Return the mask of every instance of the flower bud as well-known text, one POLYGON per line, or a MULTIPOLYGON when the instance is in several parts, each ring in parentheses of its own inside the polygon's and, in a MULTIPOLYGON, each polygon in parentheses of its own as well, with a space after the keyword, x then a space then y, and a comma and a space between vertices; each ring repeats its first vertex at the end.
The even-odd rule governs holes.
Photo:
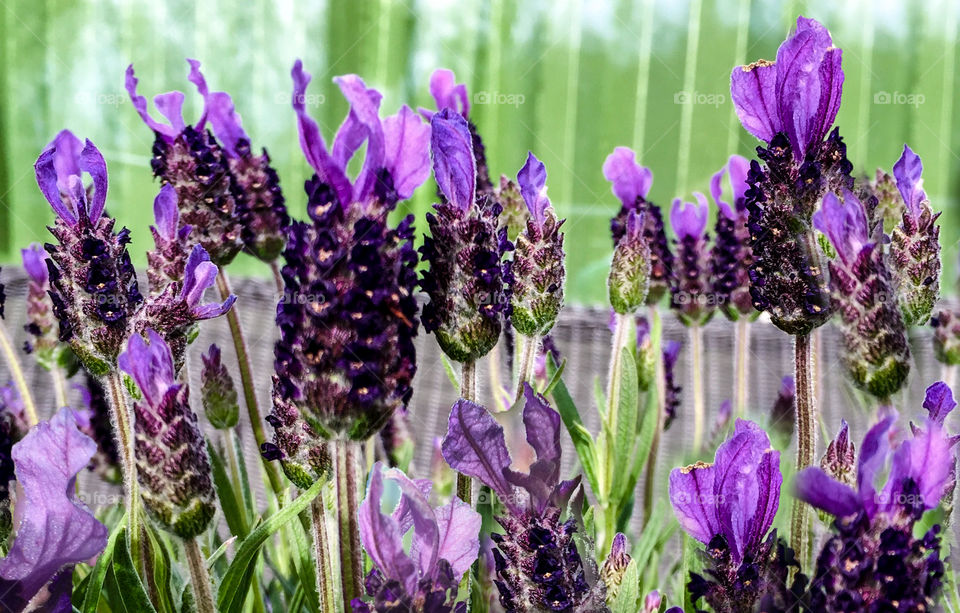
POLYGON ((625 231, 615 247, 608 279, 608 294, 611 305, 617 314, 633 314, 646 303, 650 283, 651 261, 651 249, 643 235, 644 213, 629 211, 625 231))
POLYGON ((202 389, 202 402, 207 419, 215 429, 226 430, 236 426, 239 419, 238 397, 233 379, 222 362, 220 348, 215 344, 211 344, 206 354, 202 355, 203 367, 201 373, 202 389))
POLYGON ((934 331, 933 343, 934 347, 934 354, 937 360, 946 365, 954 366, 960 364, 960 315, 954 310, 942 310, 930 321, 934 331))

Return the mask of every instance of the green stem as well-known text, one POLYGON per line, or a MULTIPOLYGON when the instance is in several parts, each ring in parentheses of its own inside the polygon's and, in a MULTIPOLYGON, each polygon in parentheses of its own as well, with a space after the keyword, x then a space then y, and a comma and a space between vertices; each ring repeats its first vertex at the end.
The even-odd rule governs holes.
MULTIPOLYGON (((795 339, 796 422, 797 444, 796 471, 800 471, 814 464, 816 445, 816 410, 810 335, 797 335, 795 339)), ((800 563, 801 568, 806 568, 809 556, 809 510, 807 504, 796 498, 793 505, 791 521, 791 545, 800 563)))
POLYGON ((359 539, 358 512, 359 505, 358 488, 360 481, 358 473, 358 464, 359 444, 352 441, 337 440, 333 443, 336 455, 337 500, 339 535, 339 549, 341 565, 341 586, 345 612, 349 611, 352 600, 362 595, 362 552, 359 539))
POLYGON ((67 391, 66 380, 62 369, 58 366, 53 366, 50 371, 52 380, 53 381, 55 401, 58 408, 69 406, 67 391))
POLYGON ((216 613, 212 591, 212 582, 206 566, 206 562, 196 538, 184 540, 184 544, 191 580, 191 586, 195 599, 197 613, 216 613))
POLYGON ((496 407, 498 411, 505 411, 509 408, 508 401, 505 397, 505 391, 502 386, 502 377, 500 359, 500 343, 488 354, 487 359, 489 370, 489 377, 492 399, 492 405, 496 407))
POLYGON ((607 397, 607 417, 610 423, 609 427, 612 432, 616 432, 617 407, 619 406, 619 398, 621 383, 621 374, 622 366, 621 361, 623 348, 627 345, 627 336, 630 330, 629 316, 617 313, 615 317, 615 324, 608 376, 607 397))
POLYGON ((530 382, 533 369, 540 341, 538 337, 534 336, 530 337, 523 335, 519 335, 523 346, 519 366, 517 387, 515 400, 519 400, 523 396, 524 383, 530 382))
MULTIPOLYGON (((658 413, 658 418, 647 461, 644 485, 643 508, 643 526, 646 527, 652 515, 655 489, 656 485, 656 467, 661 435, 665 418, 665 409, 664 404, 666 389, 665 376, 662 353, 662 337, 652 338, 655 363, 655 390, 656 396, 655 409, 658 413)), ((660 330, 659 319, 659 313, 655 306, 649 306, 649 318, 652 330, 660 330)))
POLYGON ((127 531, 130 541, 131 557, 138 566, 141 561, 141 542, 139 488, 134 448, 133 415, 127 403, 125 389, 119 371, 113 370, 107 377, 106 385, 110 398, 115 437, 119 455, 126 493, 125 505, 127 510, 127 531))
POLYGON ((694 428, 693 439, 693 447, 695 452, 699 452, 702 447, 705 428, 705 410, 702 362, 703 354, 702 327, 698 324, 694 324, 689 327, 689 333, 691 349, 691 371, 693 395, 694 428))
MULTIPOLYGON (((243 332, 236 304, 226 314, 237 357, 243 393, 250 423, 258 449, 266 442, 264 429, 256 392, 256 386, 253 378, 251 362, 243 332)), ((275 464, 267 460, 261 456, 261 460, 271 486, 279 501, 282 497, 283 485, 275 464)), ((222 300, 226 300, 232 293, 226 271, 222 267, 216 278, 217 287, 222 300)))
POLYGON ((322 493, 311 502, 312 526, 320 607, 320 611, 335 611, 335 601, 336 583, 329 552, 329 541, 323 497, 322 493))
MULTIPOLYGON (((460 392, 461 398, 475 403, 477 399, 476 380, 476 362, 464 362, 461 366, 461 388, 460 392)), ((457 496, 463 501, 472 505, 472 485, 470 477, 458 473, 456 485, 457 496)))
POLYGON ((749 393, 749 364, 751 329, 750 321, 742 316, 736 323, 736 367, 735 378, 736 382, 735 397, 736 416, 741 418, 746 415, 749 393))
POLYGON ((273 259, 269 264, 275 283, 278 294, 278 297, 284 293, 285 289, 285 284, 281 273, 281 269, 277 261, 273 259))
POLYGON ((4 324, 0 323, 0 349, 5 357, 9 372, 19 393, 23 405, 28 428, 34 425, 39 421, 34 401, 10 337, 4 324))

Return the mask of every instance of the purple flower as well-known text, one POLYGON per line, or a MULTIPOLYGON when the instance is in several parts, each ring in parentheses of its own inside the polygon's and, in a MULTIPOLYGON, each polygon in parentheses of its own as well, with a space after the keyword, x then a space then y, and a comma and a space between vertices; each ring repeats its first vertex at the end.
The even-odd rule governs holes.
POLYGON ((802 161, 809 150, 816 149, 828 132, 839 110, 844 74, 841 67, 842 50, 833 46, 829 31, 814 19, 798 17, 796 30, 778 49, 776 62, 761 60, 753 64, 734 68, 731 77, 731 94, 737 114, 744 128, 759 139, 769 144, 778 133, 785 133, 796 161, 802 161))
POLYGON ((749 290, 750 286, 749 270, 752 263, 752 252, 747 224, 748 214, 745 195, 748 188, 746 178, 750 162, 741 156, 731 155, 726 165, 711 178, 711 195, 719 210, 715 224, 715 243, 711 251, 712 290, 716 301, 728 319, 733 321, 756 313, 749 290), (732 204, 723 200, 723 177, 729 174, 733 200, 732 204))
MULTIPOLYGON (((506 268, 501 262, 503 254, 510 246, 506 238, 506 228, 498 228, 499 202, 476 191, 474 152, 467 123, 460 115, 446 109, 433 115, 431 141, 436 179, 444 198, 426 218, 432 235, 425 238, 419 253, 428 264, 420 284, 430 299, 423 309, 424 328, 435 335, 440 346, 449 357, 460 362, 473 361, 487 354, 499 340, 502 324, 502 315, 508 304, 504 291, 506 268)), ((553 270, 549 278, 554 279, 557 271, 553 270)))
POLYGON ((954 309, 940 310, 930 321, 933 331, 933 339, 934 355, 939 362, 948 365, 955 365, 960 364, 960 312, 954 309))
MULTIPOLYGON (((610 605, 616 601, 627 567, 632 559, 627 549, 627 543, 626 536, 622 533, 617 533, 612 541, 610 552, 600 568, 600 578, 606 588, 605 602, 610 605)), ((657 599, 657 605, 651 610, 658 611, 660 603, 657 599)))
POLYGON ((792 554, 776 542, 776 531, 770 532, 778 507, 782 477, 779 467, 780 453, 771 448, 768 436, 758 425, 750 421, 738 419, 732 436, 717 449, 714 464, 701 462, 671 471, 669 489, 670 500, 680 525, 688 535, 706 545, 706 558, 709 580, 693 572, 688 587, 695 601, 703 597, 716 611, 753 610, 754 603, 764 602, 786 607, 796 597, 786 583, 788 567, 792 564, 792 554))
POLYGON ((667 340, 663 343, 662 354, 665 387, 664 410, 665 417, 664 426, 665 432, 673 422, 681 405, 681 397, 682 387, 676 382, 676 366, 682 345, 679 341, 667 340))
POLYGON ((849 437, 849 426, 845 420, 841 420, 841 427, 836 437, 828 445, 827 451, 821 460, 820 467, 831 479, 849 486, 854 486, 856 481, 856 446, 849 437))
POLYGON ((210 467, 205 443, 196 417, 189 405, 189 387, 176 379, 172 350, 157 332, 147 329, 148 342, 138 334, 130 338, 127 350, 119 356, 119 367, 134 379, 142 398, 134 404, 135 426, 135 457, 143 501, 153 518, 167 530, 185 539, 192 538, 204 532, 212 520, 216 507, 210 467))
POLYGON ((630 148, 618 147, 606 158, 603 168, 604 177, 612 183, 612 192, 620 199, 622 206, 618 213, 611 221, 611 231, 615 248, 629 229, 629 213, 634 212, 642 222, 642 232, 643 240, 650 252, 649 275, 649 285, 646 300, 647 304, 656 304, 671 287, 674 277, 674 260, 665 231, 662 215, 659 207, 645 199, 653 182, 652 171, 636 162, 636 155, 630 148))
POLYGON ((645 304, 650 289, 651 277, 652 250, 643 233, 644 219, 647 212, 630 210, 627 216, 625 232, 615 246, 608 278, 608 297, 614 312, 621 314, 634 313, 645 304))
POLYGON ((899 607, 903 610, 934 610, 938 601, 944 569, 940 556, 940 525, 935 525, 920 536, 915 536, 915 526, 925 512, 938 506, 955 486, 956 439, 944 433, 942 421, 955 405, 948 387, 941 383, 929 387, 924 405, 930 414, 923 427, 914 427, 912 436, 894 444, 896 414, 889 415, 867 433, 860 447, 855 484, 836 480, 820 467, 803 469, 796 477, 796 496, 810 504, 835 516, 834 533, 821 549, 810 591, 811 604, 816 610, 839 611, 855 606, 860 610, 881 610, 899 607))
POLYGON ((577 526, 575 518, 561 521, 562 511, 579 484, 579 478, 569 481, 560 481, 560 415, 549 406, 546 400, 525 383, 523 419, 527 441, 536 453, 536 459, 525 474, 512 469, 503 429, 484 408, 465 399, 458 400, 451 410, 448 429, 442 447, 444 457, 452 468, 487 485, 506 508, 506 514, 496 518, 506 533, 491 535, 498 548, 494 551, 499 578, 497 582, 502 605, 508 612, 525 611, 531 606, 556 610, 604 610, 602 585, 590 586, 586 581, 583 563, 572 539, 577 526))
POLYGON ((21 251, 23 265, 28 277, 27 292, 27 324, 23 327, 33 338, 24 345, 26 351, 35 355, 39 363, 48 369, 54 367, 60 358, 63 347, 59 342, 56 318, 53 312, 53 305, 49 293, 50 289, 48 263, 49 259, 43 247, 38 243, 34 243, 21 251))
POLYGON ((188 252, 184 247, 186 240, 192 229, 190 225, 180 225, 180 215, 176 191, 172 185, 168 183, 163 185, 154 202, 155 225, 150 226, 155 246, 153 250, 147 252, 147 276, 151 295, 159 295, 169 284, 182 281, 188 252))
POLYGON ((902 217, 891 233, 891 241, 889 253, 890 268, 898 302, 906 325, 911 326, 925 323, 929 318, 939 297, 941 269, 938 219, 941 213, 933 211, 922 187, 922 161, 909 147, 905 145, 902 155, 893 168, 897 188, 904 203, 902 217))
POLYGON ((201 392, 202 402, 207 419, 214 428, 226 430, 236 426, 239 418, 238 396, 232 376, 222 362, 220 348, 215 344, 211 344, 207 353, 201 356, 203 367, 201 373, 201 392))
POLYGON ((840 316, 843 347, 841 357, 849 375, 857 386, 879 398, 885 398, 900 389, 909 374, 910 352, 901 311, 891 298, 894 294, 892 279, 884 258, 881 245, 870 237, 864 207, 852 192, 845 190, 843 203, 832 192, 825 195, 821 210, 813 215, 813 225, 828 237, 839 257, 829 262, 831 299, 840 316))
POLYGON ((59 321, 59 341, 70 342, 75 354, 89 371, 101 376, 110 370, 130 330, 132 320, 140 311, 143 301, 127 248, 130 239, 128 229, 113 233, 114 220, 103 214, 107 190, 106 165, 101 154, 88 139, 81 149, 79 138, 64 130, 39 157, 35 165, 36 179, 41 191, 58 216, 50 232, 59 240, 57 245, 45 245, 49 254, 48 269, 53 312, 59 321), (82 172, 91 174, 93 191, 89 201, 82 180, 82 172))
POLYGON ((675 199, 670 214, 670 221, 676 235, 676 259, 674 265, 674 282, 671 287, 671 306, 685 325, 701 325, 707 322, 715 311, 716 300, 710 293, 712 285, 711 275, 709 238, 705 232, 709 213, 709 205, 703 193, 695 192, 696 204, 675 199))
POLYGON ((15 538, 7 556, 0 561, 0 599, 11 611, 19 611, 30 602, 38 610, 69 611, 70 578, 74 564, 90 560, 103 550, 107 542, 107 530, 77 497, 75 482, 77 474, 85 468, 97 449, 96 443, 78 430, 71 410, 63 408, 48 421, 39 422, 11 451, 21 494, 18 498, 16 515, 19 520, 15 538), (45 594, 38 594, 45 586, 49 586, 45 594), (65 596, 67 604, 64 610, 61 602, 65 596))
POLYGON ((186 124, 181 113, 185 94, 175 91, 157 95, 154 99, 155 108, 167 119, 168 124, 154 120, 148 112, 146 98, 137 94, 138 80, 131 65, 127 67, 125 85, 134 107, 147 125, 155 134, 151 163, 154 174, 164 184, 170 184, 175 188, 180 211, 180 224, 192 226, 193 231, 185 236, 184 250, 188 250, 195 244, 202 244, 217 264, 229 264, 243 246, 242 237, 242 214, 246 205, 245 198, 231 170, 227 152, 205 127, 207 119, 217 128, 219 119, 233 109, 225 110, 223 97, 208 93, 205 81, 199 70, 199 62, 189 59, 190 71, 188 79, 196 85, 204 99, 204 109, 196 125, 186 124))
POLYGON ((546 170, 544 165, 529 151, 526 163, 517 174, 517 181, 529 212, 525 229, 518 236, 509 275, 511 304, 510 316, 513 327, 522 335, 533 337, 543 336, 552 328, 563 306, 565 274, 563 245, 564 235, 560 230, 565 220, 558 220, 546 194, 546 170))
POLYGON ((373 467, 366 496, 359 508, 360 538, 375 567, 366 578, 367 593, 374 601, 368 605, 357 599, 352 603, 354 610, 367 613, 395 611, 400 609, 424 613, 459 613, 466 610, 465 603, 456 604, 458 583, 478 557, 481 516, 467 504, 455 497, 447 504, 438 508, 431 507, 428 500, 432 484, 427 480, 413 481, 398 469, 386 469, 379 461, 373 467), (391 514, 384 514, 380 508, 385 479, 392 481, 400 488, 400 502, 391 514), (413 528, 410 552, 404 550, 404 537, 413 528))

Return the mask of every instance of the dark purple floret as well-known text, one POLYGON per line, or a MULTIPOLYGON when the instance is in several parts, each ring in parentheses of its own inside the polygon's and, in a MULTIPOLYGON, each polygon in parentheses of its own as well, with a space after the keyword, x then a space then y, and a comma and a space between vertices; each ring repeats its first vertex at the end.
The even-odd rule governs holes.
POLYGON ((249 141, 242 139, 236 144, 236 156, 230 156, 229 163, 238 185, 244 194, 244 198, 238 212, 242 229, 243 246, 263 262, 272 262, 279 257, 285 244, 286 236, 285 232, 290 223, 277 172, 270 164, 270 158, 265 148, 259 155, 252 152, 249 141))
POLYGON ((670 212, 671 225, 677 236, 675 242, 674 283, 671 287, 671 297, 670 306, 684 325, 704 325, 716 312, 717 300, 712 291, 711 249, 706 228, 709 211, 709 207, 705 195, 695 191, 696 204, 675 199, 670 212))
POLYGON ((716 302, 727 318, 732 321, 757 314, 750 295, 749 269, 753 260, 747 221, 748 215, 745 199, 745 193, 747 188, 746 177, 749 167, 749 160, 734 154, 728 162, 711 180, 711 194, 718 208, 714 230, 715 236, 711 254, 712 291, 716 302), (722 200, 722 179, 728 172, 732 189, 732 204, 722 200))
POLYGON ((682 387, 677 383, 676 366, 682 344, 677 341, 665 341, 662 351, 662 356, 664 372, 665 398, 663 404, 665 417, 664 430, 668 429, 673 422, 681 405, 681 397, 682 387))

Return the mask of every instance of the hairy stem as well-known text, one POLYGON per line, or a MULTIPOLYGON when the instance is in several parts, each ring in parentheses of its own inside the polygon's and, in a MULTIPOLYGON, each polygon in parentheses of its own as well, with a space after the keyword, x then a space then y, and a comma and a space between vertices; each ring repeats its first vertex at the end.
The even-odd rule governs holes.
POLYGON ((358 489, 360 478, 358 471, 359 444, 353 441, 338 440, 334 442, 336 461, 335 459, 339 537, 339 551, 341 563, 341 586, 345 612, 349 611, 352 600, 362 596, 362 551, 359 538, 358 515, 359 502, 358 489))
MULTIPOLYGON (((813 358, 809 335, 797 335, 795 339, 796 422, 797 442, 796 468, 798 472, 809 466, 813 465, 816 451, 816 410, 813 374, 813 358)), ((793 505, 791 521, 791 545, 801 564, 801 568, 805 568, 809 555, 809 509, 805 503, 796 498, 793 505)))
POLYGON ((515 400, 519 400, 523 396, 524 383, 530 382, 535 361, 540 342, 539 338, 535 336, 530 337, 523 335, 519 335, 522 346, 521 360, 519 365, 517 385, 515 400))
POLYGON ((751 329, 750 321, 742 316, 736 323, 736 366, 735 379, 736 383, 735 394, 735 400, 736 416, 741 418, 745 416, 749 399, 749 364, 751 329))
MULTIPOLYGON (((249 355, 238 312, 236 303, 226 314, 237 357, 243 393, 249 419, 258 448, 262 446, 266 441, 262 418, 257 398, 255 382, 253 378, 251 360, 249 355)), ((261 457, 264 469, 270 482, 271 487, 279 500, 283 491, 283 484, 275 464, 261 457)), ((216 278, 217 287, 222 300, 226 300, 232 293, 226 271, 222 267, 216 278)))
POLYGON ((54 395, 57 408, 69 406, 69 402, 67 394, 67 385, 63 370, 58 366, 53 366, 50 371, 54 389, 54 395))
POLYGON ((130 541, 131 557, 138 566, 141 561, 141 541, 139 487, 135 457, 134 440, 133 415, 126 401, 126 394, 120 371, 113 370, 107 377, 106 385, 110 398, 111 415, 114 427, 113 429, 125 486, 127 517, 127 531, 130 541))
MULTIPOLYGON (((464 362, 461 366, 461 388, 460 392, 461 398, 474 402, 477 400, 476 377, 476 366, 475 362, 464 362)), ((470 477, 458 473, 457 476, 456 488, 457 496, 466 503, 472 504, 472 485, 470 477)))
POLYGON ((705 409, 702 360, 703 356, 702 328, 698 323, 688 327, 691 349, 691 371, 690 375, 692 379, 694 421, 693 446, 695 452, 699 452, 702 447, 705 428, 705 409))
POLYGON ((276 260, 272 260, 269 264, 276 286, 276 289, 278 293, 278 300, 285 290, 285 284, 282 276, 280 264, 276 260))
POLYGON ((327 528, 323 494, 321 494, 311 502, 312 527, 320 607, 320 611, 335 611, 335 603, 336 581, 330 558, 329 539, 327 528))
MULTIPOLYGON (((655 364, 655 409, 658 413, 658 417, 645 469, 646 469, 643 498, 643 526, 646 527, 652 515, 656 482, 656 468, 659 445, 665 419, 665 408, 664 404, 666 389, 665 374, 662 353, 662 335, 652 339, 655 364)), ((649 306, 649 318, 652 330, 659 330, 659 313, 655 306, 649 306)))
POLYGON ((212 590, 212 583, 207 569, 206 562, 196 538, 184 540, 184 544, 191 580, 191 586, 195 599, 197 613, 216 613, 212 590))
POLYGON ((24 414, 29 428, 39 421, 34 401, 10 337, 4 324, 0 323, 0 348, 6 361, 8 369, 19 394, 24 407, 24 414))

